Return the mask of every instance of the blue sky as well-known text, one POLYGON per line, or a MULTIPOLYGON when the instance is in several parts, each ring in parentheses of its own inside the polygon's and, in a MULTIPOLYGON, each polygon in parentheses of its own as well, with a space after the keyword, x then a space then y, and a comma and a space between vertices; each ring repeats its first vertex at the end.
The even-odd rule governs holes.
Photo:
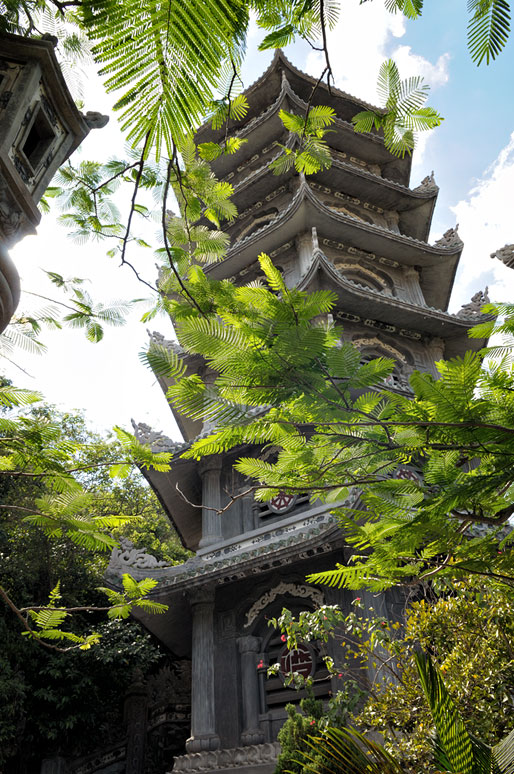
MULTIPOLYGON (((412 188, 433 169, 440 189, 430 242, 458 221, 465 247, 450 309, 454 311, 487 283, 492 299, 505 300, 514 297, 514 273, 488 257, 492 250, 514 241, 514 43, 512 39, 496 63, 478 68, 472 63, 466 48, 466 2, 435 0, 428 1, 422 18, 412 23, 387 13, 381 0, 359 4, 359 0, 342 0, 341 21, 328 38, 336 85, 355 95, 376 103, 375 83, 381 61, 393 55, 403 77, 422 73, 431 87, 429 103, 446 118, 441 127, 422 140, 413 160, 412 188)), ((178 438, 169 408, 151 375, 139 364, 138 353, 147 341, 145 329, 138 321, 141 312, 134 311, 124 329, 107 330, 104 343, 89 345, 76 330, 46 335, 49 351, 41 358, 18 355, 16 361, 30 373, 29 377, 12 366, 7 373, 17 384, 40 389, 48 400, 65 408, 82 407, 97 430, 119 424, 129 428, 131 416, 178 438)), ((143 295, 141 288, 127 269, 120 270, 114 261, 107 259, 102 243, 77 247, 50 215, 44 217, 37 237, 26 238, 13 252, 25 288, 49 292, 38 266, 58 271, 67 276, 89 277, 91 294, 104 302, 117 297, 132 298, 143 295)), ((81 151, 82 158, 103 158, 123 154, 123 141, 113 117, 107 128, 90 134, 81 151)), ((253 26, 249 39, 248 56, 243 72, 245 86, 258 78, 270 60, 273 52, 257 53, 257 45, 263 34, 253 26)), ((295 65, 317 77, 323 66, 318 55, 303 43, 288 48, 286 52, 295 65)), ((85 109, 108 111, 112 98, 104 94, 99 80, 88 70, 85 81, 85 109)), ((150 254, 136 259, 152 280, 154 261, 150 254)), ((171 337, 173 331, 168 320, 159 319, 150 326, 171 337)))

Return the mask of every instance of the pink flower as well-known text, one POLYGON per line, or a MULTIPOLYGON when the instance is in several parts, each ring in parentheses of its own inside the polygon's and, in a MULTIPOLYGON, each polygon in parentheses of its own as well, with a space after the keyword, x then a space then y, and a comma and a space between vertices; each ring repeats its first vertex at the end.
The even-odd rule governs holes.
POLYGON ((282 642, 286 642, 286 635, 283 634, 281 637, 282 642))
POLYGON ((343 673, 338 673, 337 677, 338 676, 340 679, 343 675, 343 673))
POLYGON ((315 725, 315 721, 313 720, 310 721, 310 726, 311 726, 315 725))
POLYGON ((358 596, 355 600, 356 603, 360 602, 361 600, 360 596, 359 598, 358 596))
POLYGON ((263 666, 263 660, 261 659, 257 665, 257 667, 258 669, 263 668, 264 664, 263 666))
POLYGON ((383 622, 382 620, 381 625, 384 629, 387 625, 388 624, 384 621, 383 622))

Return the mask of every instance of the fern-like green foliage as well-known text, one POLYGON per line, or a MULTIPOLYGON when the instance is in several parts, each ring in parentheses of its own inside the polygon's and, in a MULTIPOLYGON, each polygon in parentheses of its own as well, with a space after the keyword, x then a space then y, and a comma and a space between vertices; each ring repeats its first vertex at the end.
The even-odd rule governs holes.
POLYGON ((394 155, 403 157, 407 153, 411 153, 415 144, 415 136, 417 132, 429 130, 439 125, 443 119, 434 109, 426 106, 428 87, 419 76, 401 80, 398 69, 393 60, 389 59, 382 64, 378 75, 377 90, 383 107, 383 111, 368 110, 362 111, 351 118, 356 132, 370 132, 374 129, 383 131, 385 147, 394 155))
POLYGON ((215 97, 215 89, 223 63, 244 36, 248 20, 248 7, 240 0, 193 0, 185 5, 178 3, 139 3, 132 0, 120 3, 109 0, 98 0, 84 7, 83 24, 94 42, 93 53, 105 76, 107 90, 118 94, 115 108, 120 111, 120 120, 134 146, 145 142, 154 147, 158 157, 163 149, 171 156, 174 141, 193 130, 201 121, 215 97))
MULTIPOLYGON (((389 12, 394 14, 400 12, 408 18, 411 19, 415 19, 421 16, 423 8, 423 0, 384 0, 385 6, 389 12)), ((372 1, 370 0, 360 0, 360 4, 372 1)))
MULTIPOLYGON (((415 658, 422 690, 431 712, 437 735, 434 744, 434 760, 438 772, 449 774, 511 774, 514 769, 514 731, 493 748, 470 735, 455 707, 438 670, 428 655, 418 653, 415 658)), ((353 728, 339 728, 329 727, 320 736, 311 736, 307 742, 308 751, 299 750, 295 762, 303 771, 318 774, 325 772, 350 772, 354 774, 404 774, 405 770, 396 757, 379 744, 353 728)))
POLYGON ((28 609, 27 614, 32 623, 30 630, 25 631, 21 634, 49 643, 62 642, 68 645, 68 649, 78 648, 86 651, 99 642, 100 636, 96 631, 86 635, 79 635, 71 631, 63 630, 63 625, 70 615, 65 608, 59 607, 62 598, 59 581, 49 594, 48 605, 37 609, 28 609))
POLYGON ((405 774, 403 769, 393 756, 386 751, 380 744, 369 739, 354 728, 328 728, 321 737, 312 737, 309 743, 310 751, 303 756, 302 760, 304 771, 310 774, 320 774, 320 758, 323 762, 321 772, 350 772, 354 774, 405 774))
POLYGON ((484 60, 488 64, 496 58, 506 45, 510 32, 510 5, 508 0, 468 0, 468 12, 470 16, 468 26, 468 46, 472 59, 478 67, 484 60))
POLYGON ((255 0, 252 4, 257 12, 257 24, 269 32, 259 46, 260 50, 285 47, 294 41, 297 36, 308 40, 312 43, 321 37, 322 24, 329 29, 333 29, 339 17, 340 3, 335 0, 325 0, 323 4, 309 0, 255 0))
POLYGON ((155 614, 163 613, 169 608, 163 604, 147 598, 153 589, 157 586, 158 582, 152 579, 147 578, 137 582, 130 574, 124 573, 122 579, 123 591, 119 592, 105 587, 99 587, 99 590, 103 592, 107 597, 111 606, 108 612, 108 617, 114 619, 125 619, 129 617, 133 607, 137 607, 147 612, 155 614))
POLYGON ((324 138, 328 127, 335 122, 335 113, 333 109, 327 106, 311 107, 304 116, 293 114, 281 109, 279 115, 284 126, 288 131, 293 139, 291 146, 278 143, 275 144, 282 149, 282 153, 269 164, 269 168, 277 175, 285 173, 294 167, 297 172, 301 172, 307 175, 313 174, 325 168, 329 168, 331 164, 330 150, 324 138))
POLYGON ((265 501, 280 491, 309 492, 313 501, 322 501, 336 514, 352 554, 347 564, 309 577, 314 582, 360 589, 364 584, 378 591, 396 583, 443 574, 482 573, 500 579, 510 579, 513 535, 509 524, 512 496, 511 465, 514 455, 514 373, 497 364, 484 368, 480 353, 438 363, 439 379, 415 371, 411 377, 412 397, 385 389, 395 363, 386 357, 363 363, 361 354, 328 317, 335 303, 334 295, 324 290, 309 294, 287 286, 267 255, 259 256, 263 282, 237 287, 227 281, 213 281, 198 267, 191 271, 185 287, 196 303, 178 296, 168 303, 183 352, 204 357, 209 378, 185 372, 179 349, 172 353, 156 348, 145 356, 146 363, 174 382, 167 395, 178 411, 194 419, 208 419, 217 429, 193 443, 183 455, 195 459, 245 447, 234 467, 259 488, 255 497, 265 501), (396 475, 406 465, 411 470, 409 480, 396 475))

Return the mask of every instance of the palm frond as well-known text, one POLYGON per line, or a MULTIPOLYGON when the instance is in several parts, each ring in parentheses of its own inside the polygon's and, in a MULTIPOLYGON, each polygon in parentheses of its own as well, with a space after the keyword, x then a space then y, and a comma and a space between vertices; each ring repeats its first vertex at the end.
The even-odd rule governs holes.
POLYGON ((485 60, 487 64, 495 60, 506 44, 510 33, 510 6, 508 0, 468 0, 468 11, 471 17, 468 24, 468 46, 472 59, 478 66, 485 60))

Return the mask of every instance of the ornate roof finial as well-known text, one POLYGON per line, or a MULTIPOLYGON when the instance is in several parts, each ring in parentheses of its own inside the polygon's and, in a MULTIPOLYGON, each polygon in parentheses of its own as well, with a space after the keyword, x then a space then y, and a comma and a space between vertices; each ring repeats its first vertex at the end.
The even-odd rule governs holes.
POLYGON ((419 186, 418 186, 413 190, 417 191, 433 191, 440 190, 435 180, 434 171, 432 170, 431 174, 426 176, 421 182, 419 186))
POLYGON ((490 301, 488 294, 488 287, 486 287, 484 291, 479 291, 472 296, 471 300, 467 304, 463 304, 456 317, 471 319, 477 318, 483 316, 482 307, 490 301))
POLYGON ((496 258, 505 264, 509 268, 514 269, 514 244, 507 244, 500 248, 494 252, 490 256, 492 259, 496 258))
POLYGON ((438 247, 446 248, 450 248, 461 247, 463 243, 458 233, 459 224, 456 224, 455 228, 451 228, 446 231, 440 239, 436 240, 435 245, 438 247))

